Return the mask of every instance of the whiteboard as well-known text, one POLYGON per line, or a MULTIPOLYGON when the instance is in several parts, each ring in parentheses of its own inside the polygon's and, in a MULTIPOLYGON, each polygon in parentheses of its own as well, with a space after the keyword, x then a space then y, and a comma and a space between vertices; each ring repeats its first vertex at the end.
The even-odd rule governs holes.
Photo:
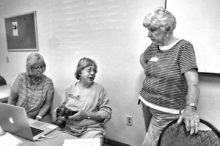
POLYGON ((175 31, 174 29, 174 35, 181 38, 185 39, 189 41, 193 44, 195 50, 199 72, 208 73, 220 73, 220 0, 167 0, 167 10, 171 11, 176 17, 177 21, 177 26, 175 31))

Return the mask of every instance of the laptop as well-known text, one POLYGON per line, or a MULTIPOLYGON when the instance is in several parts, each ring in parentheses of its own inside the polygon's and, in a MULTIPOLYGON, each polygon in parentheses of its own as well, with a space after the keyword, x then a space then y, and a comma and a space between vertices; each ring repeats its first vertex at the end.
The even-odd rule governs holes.
POLYGON ((0 125, 4 131, 6 131, 20 137, 33 141, 39 140, 41 139, 53 131, 58 128, 58 126, 52 124, 39 121, 31 119, 30 120, 27 116, 24 108, 12 105, 5 103, 0 103, 0 125))

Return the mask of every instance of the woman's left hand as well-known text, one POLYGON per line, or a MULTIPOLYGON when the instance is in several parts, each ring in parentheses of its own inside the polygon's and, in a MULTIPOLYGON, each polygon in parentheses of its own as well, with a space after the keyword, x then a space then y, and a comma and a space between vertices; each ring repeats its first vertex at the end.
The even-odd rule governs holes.
POLYGON ((192 134, 196 134, 198 131, 199 123, 200 119, 199 121, 199 116, 197 112, 194 108, 195 107, 186 106, 186 108, 185 108, 183 113, 182 114, 179 118, 177 123, 179 124, 180 123, 184 120, 185 126, 187 131, 190 132, 191 136, 192 134))
POLYGON ((86 118, 88 117, 86 112, 83 110, 79 110, 77 113, 72 116, 69 116, 69 119, 73 120, 80 121, 84 119, 88 119, 86 118))

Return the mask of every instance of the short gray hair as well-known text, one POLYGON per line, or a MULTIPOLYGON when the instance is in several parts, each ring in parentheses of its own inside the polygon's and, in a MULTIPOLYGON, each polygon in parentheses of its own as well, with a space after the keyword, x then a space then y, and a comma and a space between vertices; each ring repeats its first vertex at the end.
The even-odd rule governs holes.
POLYGON ((96 70, 97 73, 97 65, 95 61, 89 58, 84 57, 79 60, 75 74, 76 79, 78 79, 79 81, 81 72, 84 68, 91 66, 94 66, 96 70))
POLYGON ((155 26, 159 27, 171 33, 173 33, 174 28, 175 30, 176 24, 176 19, 174 15, 170 12, 166 10, 166 9, 162 7, 159 7, 154 10, 148 13, 145 17, 143 23, 144 27, 155 26))

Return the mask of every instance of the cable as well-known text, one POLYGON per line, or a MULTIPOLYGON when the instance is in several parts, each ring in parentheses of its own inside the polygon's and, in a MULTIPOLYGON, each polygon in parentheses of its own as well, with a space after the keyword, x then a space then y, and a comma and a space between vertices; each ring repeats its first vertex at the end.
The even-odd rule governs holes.
POLYGON ((62 133, 59 133, 54 136, 47 136, 43 135, 39 137, 38 141, 44 140, 47 139, 52 139, 57 137, 62 133))

